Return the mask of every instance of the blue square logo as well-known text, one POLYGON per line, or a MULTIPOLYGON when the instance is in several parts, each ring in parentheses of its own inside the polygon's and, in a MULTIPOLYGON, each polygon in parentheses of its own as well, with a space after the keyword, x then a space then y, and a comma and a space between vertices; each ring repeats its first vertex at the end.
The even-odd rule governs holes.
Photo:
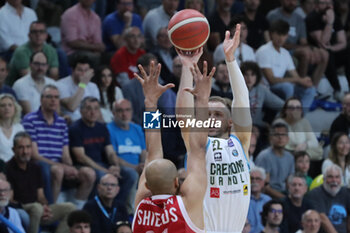
POLYGON ((146 129, 160 129, 161 127, 161 114, 158 109, 156 112, 144 112, 143 117, 143 128, 146 129))

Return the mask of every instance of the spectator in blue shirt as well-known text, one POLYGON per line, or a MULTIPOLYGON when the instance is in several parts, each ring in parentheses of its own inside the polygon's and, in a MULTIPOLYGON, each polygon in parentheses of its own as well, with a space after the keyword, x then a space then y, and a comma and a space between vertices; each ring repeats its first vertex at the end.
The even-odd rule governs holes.
POLYGON ((8 75, 8 71, 7 62, 3 59, 0 56, 0 94, 6 93, 7 94, 11 94, 17 99, 16 95, 13 89, 10 87, 4 84, 6 79, 8 75))

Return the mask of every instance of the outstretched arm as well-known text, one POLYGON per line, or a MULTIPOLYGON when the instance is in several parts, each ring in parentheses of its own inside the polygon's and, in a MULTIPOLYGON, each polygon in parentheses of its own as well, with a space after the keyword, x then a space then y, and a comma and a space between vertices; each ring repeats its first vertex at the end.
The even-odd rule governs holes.
POLYGON ((244 78, 236 61, 234 55, 234 53, 239 44, 240 34, 240 26, 241 25, 237 24, 235 33, 233 39, 230 39, 230 32, 226 30, 225 39, 223 45, 227 67, 229 74, 231 87, 233 95, 232 108, 232 112, 233 130, 241 142, 246 154, 248 154, 248 151, 250 142, 252 123, 250 111, 249 96, 249 92, 244 80, 244 78))
MULTIPOLYGON (((135 73, 134 75, 142 85, 145 98, 145 110, 155 112, 157 108, 157 103, 160 96, 168 89, 174 87, 174 84, 168 84, 163 86, 158 83, 158 79, 160 72, 161 66, 159 63, 156 67, 153 61, 152 63, 151 61, 150 74, 147 74, 141 65, 138 66, 141 72, 142 78, 135 73)), ((145 166, 152 161, 158 159, 163 158, 163 155, 160 129, 145 129, 146 146, 148 151, 145 162, 145 166)), ((144 169, 139 180, 139 186, 138 190, 136 194, 135 203, 136 207, 142 199, 150 195, 150 191, 145 186, 146 181, 144 172, 146 171, 144 169)))
MULTIPOLYGON (((208 128, 193 127, 190 131, 189 139, 190 149, 188 149, 187 172, 188 174, 184 182, 181 187, 181 193, 183 197, 184 203, 191 219, 198 227, 202 226, 203 201, 206 189, 207 178, 205 153, 206 155, 206 148, 208 137, 208 128)), ((215 68, 212 69, 209 75, 207 75, 207 64, 205 61, 203 69, 203 76, 200 71, 196 63, 192 69, 191 67, 191 71, 196 83, 194 88, 186 88, 185 90, 191 93, 195 96, 195 117, 197 122, 208 120, 208 102, 211 90, 211 79, 215 72, 215 68)))
MULTIPOLYGON (((193 77, 190 68, 194 66, 192 65, 197 63, 203 52, 203 47, 190 54, 185 54, 184 52, 177 50, 177 52, 181 60, 182 64, 182 70, 180 82, 178 90, 176 103, 176 107, 177 121, 187 119, 180 116, 189 115, 194 116, 194 100, 193 95, 185 90, 185 88, 193 88, 193 77)), ((189 130, 182 128, 181 131, 184 142, 187 150, 189 150, 190 145, 189 144, 189 130)))

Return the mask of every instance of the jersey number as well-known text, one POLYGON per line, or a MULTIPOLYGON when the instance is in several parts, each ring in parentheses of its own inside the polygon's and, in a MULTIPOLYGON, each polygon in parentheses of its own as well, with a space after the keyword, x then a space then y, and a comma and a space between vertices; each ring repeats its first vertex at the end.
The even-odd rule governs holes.
POLYGON ((212 143, 213 145, 213 151, 219 150, 223 150, 222 149, 220 146, 220 141, 216 139, 215 140, 214 139, 212 143))

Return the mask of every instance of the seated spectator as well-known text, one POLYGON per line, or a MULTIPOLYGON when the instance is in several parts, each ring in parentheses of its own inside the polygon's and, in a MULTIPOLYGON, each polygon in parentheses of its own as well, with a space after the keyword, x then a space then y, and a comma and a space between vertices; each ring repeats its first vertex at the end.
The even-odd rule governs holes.
POLYGON ((13 154, 12 148, 13 146, 13 139, 17 132, 24 131, 23 127, 20 123, 21 112, 21 108, 13 96, 9 94, 0 94, 0 159, 6 162, 12 158, 13 154))
POLYGON ((164 28, 160 28, 157 34, 157 44, 153 52, 152 52, 157 58, 159 63, 162 65, 160 77, 164 80, 169 78, 172 74, 173 63, 173 59, 176 55, 176 53, 172 44, 170 41, 168 34, 168 31, 166 27, 162 27, 164 28))
POLYGON ((262 223, 261 217, 261 213, 263 209, 264 204, 271 200, 271 197, 263 193, 262 192, 263 189, 265 185, 266 175, 265 169, 256 166, 256 167, 251 169, 250 173, 251 185, 251 195, 249 209, 247 218, 249 221, 251 228, 251 229, 250 233, 260 232, 264 229, 264 225, 262 223))
POLYGON ((7 177, 13 189, 13 200, 22 205, 24 210, 30 215, 30 224, 28 232, 31 233, 37 233, 40 225, 48 225, 60 221, 55 232, 60 233, 68 232, 68 227, 66 221, 68 214, 76 208, 72 203, 67 203, 48 205, 47 199, 45 197, 43 189, 43 183, 41 170, 39 165, 29 160, 31 160, 33 153, 31 136, 25 132, 18 132, 14 138, 14 145, 13 149, 14 153, 14 157, 7 163, 6 169, 7 177))
POLYGON ((334 120, 330 128, 329 138, 332 139, 335 134, 335 133, 340 132, 350 135, 350 93, 346 93, 342 101, 342 111, 334 120))
POLYGON ((208 45, 208 49, 212 51, 214 51, 217 46, 225 39, 225 34, 226 30, 229 30, 229 24, 232 17, 231 11, 231 7, 233 6, 234 1, 230 0, 231 1, 227 1, 219 0, 220 1, 216 1, 216 9, 213 14, 208 17, 208 19, 210 27, 210 33, 209 38, 207 43, 208 45))
POLYGON ((121 188, 118 198, 121 202, 125 203, 133 186, 137 181, 138 177, 131 173, 124 167, 120 167, 119 159, 116 154, 110 141, 110 136, 107 128, 104 124, 97 122, 97 120, 100 110, 98 99, 91 97, 86 97, 82 102, 80 108, 82 118, 73 123, 69 130, 69 138, 72 154, 75 160, 75 165, 92 167, 95 171, 96 175, 96 180, 99 181, 101 177, 107 173, 110 173, 120 178, 119 181, 121 188))
POLYGON ((93 80, 96 84, 99 90, 100 95, 101 111, 101 112, 104 122, 108 123, 112 121, 113 121, 113 112, 112 114, 113 103, 116 101, 124 98, 123 95, 122 91, 112 73, 112 70, 107 66, 103 66, 101 67, 100 67, 94 79, 93 80))
POLYGON ((301 99, 304 108, 308 109, 312 104, 316 91, 309 77, 300 77, 296 70, 291 56, 287 50, 283 48, 283 46, 288 36, 289 27, 288 23, 282 20, 277 20, 272 23, 269 30, 271 39, 271 41, 260 47, 256 53, 257 62, 263 73, 270 85, 272 91, 284 99, 287 99, 293 96, 297 96, 301 99))
POLYGON ((305 20, 306 17, 314 10, 315 4, 315 0, 300 0, 300 4, 295 10, 296 13, 298 14, 305 20))
POLYGON ((285 149, 285 147, 288 143, 289 139, 288 134, 288 129, 287 125, 280 123, 276 123, 271 126, 270 133, 270 140, 271 146, 264 150, 259 153, 257 157, 255 162, 257 166, 263 167, 266 171, 267 175, 267 180, 268 184, 265 188, 265 193, 269 195, 273 198, 281 198, 285 197, 286 189, 286 181, 289 175, 294 174, 294 158, 292 154, 285 149))
POLYGON ((250 233, 251 231, 251 226, 247 218, 244 226, 244 227, 242 231, 242 233, 250 233))
POLYGON ((99 17, 96 13, 91 10, 91 8, 94 2, 92 1, 79 0, 78 3, 71 7, 66 10, 61 17, 61 23, 62 45, 63 49, 68 56, 69 61, 74 60, 74 54, 79 55, 84 55, 90 58, 95 67, 99 64, 100 60, 100 54, 105 50, 105 46, 102 42, 102 38, 101 21, 99 17))
POLYGON ((248 88, 249 92, 250 104, 250 108, 253 121, 254 124, 260 127, 266 127, 267 123, 264 120, 264 116, 263 108, 267 108, 271 110, 271 113, 279 110, 283 107, 284 101, 276 95, 270 91, 267 87, 261 84, 261 74, 259 66, 254 62, 243 62, 241 65, 241 70, 248 88))
POLYGON ((97 195, 86 203, 83 209, 91 214, 92 218, 91 228, 92 232, 97 233, 114 232, 116 231, 117 223, 120 221, 127 221, 128 217, 126 209, 123 203, 116 201, 115 198, 119 191, 118 179, 114 176, 110 174, 105 174, 100 180, 98 184, 97 191, 97 195))
POLYGON ((263 207, 263 212, 262 210, 261 216, 264 227, 263 231, 260 232, 264 233, 276 233, 280 232, 279 230, 279 226, 280 226, 283 220, 284 214, 283 206, 281 202, 276 200, 270 200, 270 201, 266 203, 263 207))
POLYGON ((303 175, 306 181, 308 187, 310 187, 311 184, 313 180, 308 174, 308 173, 310 166, 310 158, 309 154, 305 151, 298 151, 294 153, 295 163, 295 173, 298 173, 303 175))
POLYGON ((9 86, 5 84, 8 76, 8 68, 7 63, 4 59, 0 57, 0 94, 7 93, 13 95, 17 100, 17 97, 13 89, 9 86))
POLYGON ((69 233, 90 233, 91 231, 92 218, 91 217, 89 213, 83 210, 78 210, 71 212, 68 216, 67 221, 68 227, 69 225, 69 233))
POLYGON ((321 145, 319 145, 318 141, 309 121, 303 116, 303 110, 302 106, 301 101, 297 98, 292 97, 287 100, 284 105, 281 111, 280 117, 274 122, 281 122, 287 125, 288 127, 289 142, 286 146, 286 149, 292 152, 299 151, 306 151, 310 156, 311 160, 315 160, 318 161, 322 159, 323 155, 323 149, 321 145))
POLYGON ((342 178, 343 176, 342 184, 343 186, 350 187, 350 140, 348 135, 344 133, 340 132, 339 133, 335 133, 331 141, 330 150, 328 158, 323 162, 322 167, 322 173, 324 173, 325 169, 329 166, 333 164, 337 165, 341 168, 342 172, 342 178))
POLYGON ((334 96, 337 100, 341 101, 344 95, 344 94, 341 90, 340 84, 338 80, 337 68, 343 66, 345 69, 345 73, 349 84, 350 82, 350 47, 347 47, 347 43, 344 28, 340 20, 333 10, 333 0, 327 0, 323 1, 317 0, 315 3, 315 10, 308 15, 305 20, 308 33, 308 39, 310 44, 316 47, 322 48, 327 50, 329 54, 328 64, 325 71, 325 75, 335 91, 334 96))
POLYGON ((56 82, 52 79, 47 77, 46 74, 48 69, 47 56, 42 52, 36 52, 31 55, 30 61, 30 73, 19 79, 14 83, 13 88, 18 98, 20 104, 23 110, 24 115, 34 111, 38 110, 40 103, 40 96, 44 86, 49 84, 56 85, 56 82))
POLYGON ((73 202, 80 208, 82 207, 92 189, 95 178, 95 173, 91 168, 85 167, 81 167, 77 169, 72 166, 72 161, 69 150, 68 129, 67 125, 64 119, 57 114, 59 106, 59 92, 56 86, 48 85, 44 87, 41 96, 41 106, 37 111, 29 114, 24 117, 22 123, 27 132, 30 134, 33 142, 33 158, 39 161, 44 177, 45 185, 44 190, 49 203, 55 203, 61 190, 61 187, 64 180, 68 182, 75 183, 77 188, 73 202))
MULTIPOLYGON (((255 54, 254 50, 250 46, 246 44, 246 39, 249 32, 247 28, 247 22, 245 17, 243 16, 235 16, 234 18, 233 16, 228 27, 228 28, 233 36, 236 30, 236 25, 239 24, 241 25, 240 39, 239 41, 240 43, 236 50, 234 55, 239 66, 243 62, 247 61, 251 61, 255 62, 256 60, 255 54)), ((213 54, 214 65, 215 64, 217 64, 225 60, 225 56, 223 46, 223 42, 216 47, 216 48, 213 54)))
POLYGON ((223 61, 216 65, 216 71, 213 78, 212 88, 211 92, 211 96, 219 96, 225 98, 231 99, 233 98, 232 91, 230 87, 230 81, 228 72, 227 67, 225 61, 223 61))
POLYGON ((13 208, 8 206, 9 202, 11 198, 11 187, 9 183, 5 180, 0 179, 0 214, 1 212, 0 219, 0 232, 11 232, 20 233, 20 232, 24 233, 25 231, 22 225, 20 217, 16 210, 16 209, 13 208))
POLYGON ((138 27, 143 34, 142 20, 139 14, 133 13, 134 9, 134 0, 116 0, 116 11, 106 16, 103 22, 102 29, 102 33, 103 41, 106 46, 106 52, 114 52, 120 48, 125 45, 124 39, 122 37, 123 31, 130 27, 138 27))
POLYGON ((37 20, 36 13, 31 9, 22 5, 22 1, 11 0, 7 0, 5 5, 0 9, 0 57, 2 57, 8 62, 9 62, 13 53, 17 47, 25 43, 28 39, 29 27, 32 22, 37 20))
POLYGON ((326 167, 323 173, 323 177, 324 181, 322 185, 310 191, 306 197, 313 205, 320 214, 322 228, 324 232, 330 232, 345 233, 349 231, 347 224, 347 217, 349 216, 350 210, 349 196, 347 188, 341 186, 342 180, 342 169, 337 165, 333 164, 327 167, 326 167))
POLYGON ((157 34, 160 28, 165 27, 167 27, 171 17, 175 14, 179 4, 179 0, 162 0, 160 5, 157 7, 149 11, 144 18, 143 23, 143 27, 145 35, 146 49, 149 51, 153 50, 156 45, 157 41, 157 34))
POLYGON ((320 215, 317 211, 313 210, 307 210, 302 216, 302 226, 303 230, 299 230, 295 233, 318 233, 320 229, 321 225, 321 222, 320 215))
POLYGON ((121 47, 113 56, 110 62, 110 65, 112 69, 114 74, 118 75, 118 81, 123 86, 125 82, 134 77, 133 74, 138 71, 137 66, 136 68, 137 63, 137 59, 146 52, 141 48, 143 35, 141 33, 140 29, 136 27, 130 27, 124 31, 123 36, 125 42, 125 46, 121 47))
POLYGON ((269 41, 270 40, 268 30, 269 25, 265 15, 258 11, 258 9, 260 5, 260 0, 245 0, 243 1, 244 5, 244 9, 243 16, 245 16, 247 21, 247 31, 248 29, 247 44, 250 46, 255 50, 256 50, 267 41, 269 41))
POLYGON ((115 233, 132 233, 131 224, 129 222, 125 221, 119 221, 121 222, 117 222, 117 227, 115 233))
POLYGON ((185 9, 192 9, 196 10, 200 12, 204 15, 205 14, 204 10, 206 3, 205 5, 206 0, 185 0, 185 9))
POLYGON ((56 50, 50 45, 46 43, 48 35, 46 31, 46 25, 42 22, 36 21, 31 24, 29 34, 29 41, 16 49, 12 57, 10 64, 10 71, 8 83, 13 84, 17 79, 26 75, 30 72, 30 58, 33 53, 41 51, 46 55, 48 64, 48 70, 47 76, 53 79, 57 80, 59 76, 59 72, 58 67, 59 67, 58 56, 56 50))
POLYGON ((96 85, 90 81, 94 74, 89 58, 85 56, 77 56, 72 66, 73 71, 71 75, 58 81, 57 84, 60 94, 60 100, 62 107, 62 114, 69 116, 72 121, 78 120, 80 118, 80 114, 79 107, 84 97, 91 96, 100 99, 100 94, 98 89, 96 85))
POLYGON ((302 223, 302 214, 309 209, 313 209, 312 204, 307 200, 305 200, 304 196, 308 189, 306 181, 303 175, 296 174, 294 175, 290 175, 287 181, 288 192, 288 196, 283 200, 283 206, 285 214, 284 219, 286 226, 287 232, 295 232, 299 229, 301 229, 302 223))
POLYGON ((303 18, 296 13, 295 10, 297 6, 297 1, 281 0, 281 4, 282 6, 272 10, 268 13, 267 18, 269 20, 270 24, 277 20, 284 20, 289 24, 289 28, 288 37, 286 41, 283 46, 285 48, 297 59, 297 69, 298 73, 302 78, 308 75, 309 65, 316 65, 311 77, 315 86, 318 86, 326 68, 328 60, 328 51, 322 48, 312 47, 308 44, 307 39, 306 26, 303 18))

